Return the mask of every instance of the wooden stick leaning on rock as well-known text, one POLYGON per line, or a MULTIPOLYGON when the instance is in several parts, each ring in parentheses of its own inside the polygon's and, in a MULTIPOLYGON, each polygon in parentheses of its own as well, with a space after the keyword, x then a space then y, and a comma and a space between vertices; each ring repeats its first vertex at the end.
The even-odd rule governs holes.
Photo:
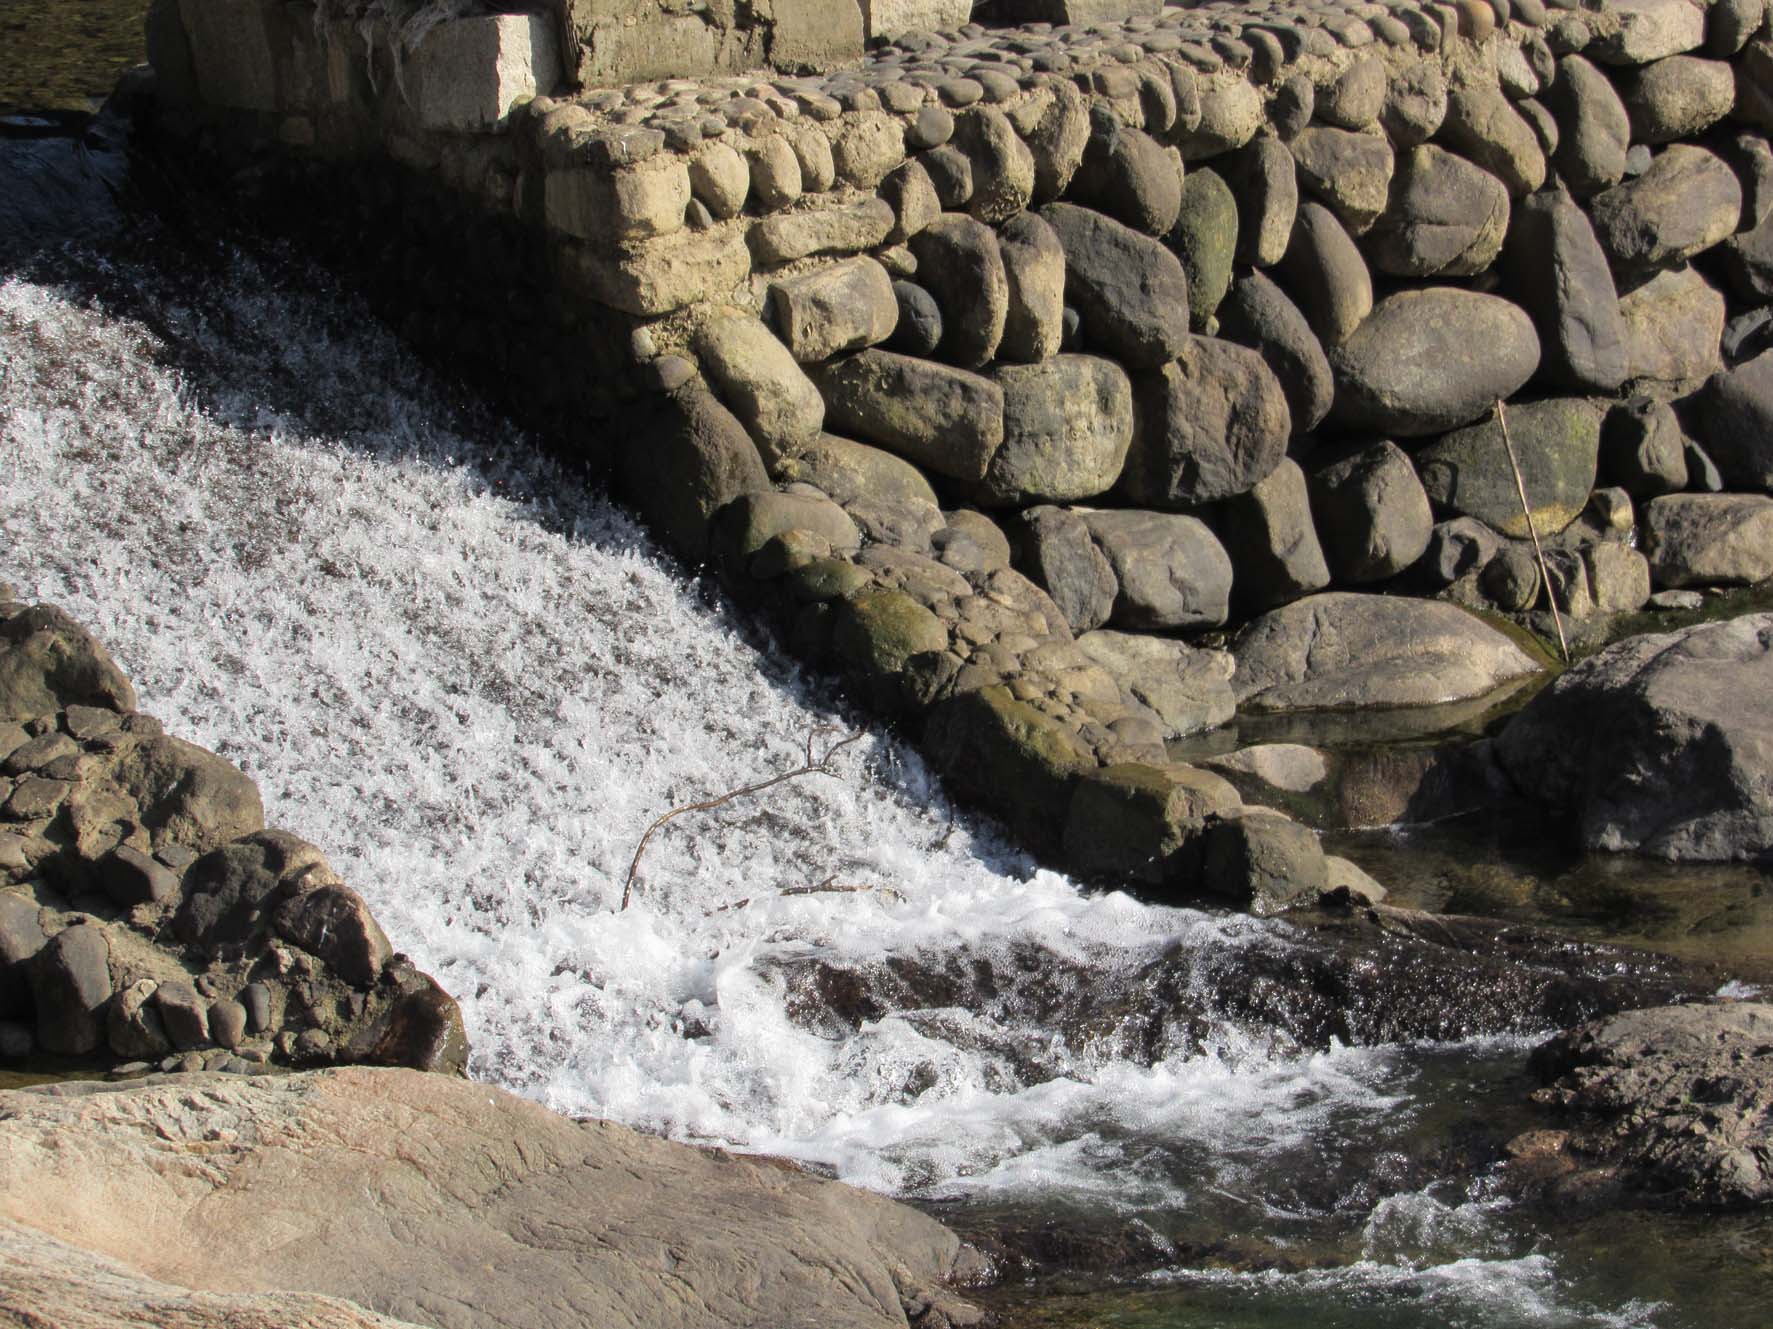
POLYGON ((1558 636, 1561 657, 1566 664, 1570 661, 1569 649, 1556 599, 1555 588, 1552 582, 1524 485, 1524 478, 1508 431, 1504 402, 1498 397, 1495 409, 1502 437, 1516 485, 1519 499, 1534 548, 1538 566, 1558 636))
POLYGON ((734 789, 708 799, 680 805, 671 809, 652 822, 642 836, 627 872, 620 907, 623 912, 629 907, 641 859, 652 836, 676 817, 691 812, 712 810, 739 798, 763 792, 793 779, 812 774, 835 774, 828 765, 839 751, 862 738, 865 731, 859 730, 836 742, 821 757, 815 758, 813 748, 815 737, 831 730, 833 726, 817 726, 807 734, 805 746, 805 760, 801 766, 754 784, 734 789))

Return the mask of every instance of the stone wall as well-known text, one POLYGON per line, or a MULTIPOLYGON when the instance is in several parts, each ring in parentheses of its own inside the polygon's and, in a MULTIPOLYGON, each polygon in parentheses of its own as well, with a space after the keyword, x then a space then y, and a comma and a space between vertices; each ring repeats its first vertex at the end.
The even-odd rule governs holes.
POLYGON ((391 160, 430 191, 406 237, 434 242, 407 286, 418 340, 450 348, 613 482, 675 548, 773 609, 796 649, 849 675, 874 704, 911 717, 953 782, 1077 868, 1284 900, 1325 881, 1315 850, 1274 814, 1246 810, 1225 778, 1166 759, 1165 742, 1247 711, 1416 705, 1474 697, 1540 670, 1545 660, 1494 624, 1501 614, 1538 627, 1551 603, 1573 624, 1773 573, 1773 47, 1763 0, 1613 0, 1567 9, 1532 0, 1127 6, 1091 26, 1001 25, 1036 13, 1089 19, 1083 4, 981 8, 998 25, 901 34, 857 61, 799 78, 770 73, 574 88, 547 15, 486 15, 441 24, 411 47, 333 34, 301 6, 254 0, 161 0, 156 60, 169 127, 277 142, 376 193, 363 164, 391 160), (1509 453, 1546 553, 1542 578, 1509 453))

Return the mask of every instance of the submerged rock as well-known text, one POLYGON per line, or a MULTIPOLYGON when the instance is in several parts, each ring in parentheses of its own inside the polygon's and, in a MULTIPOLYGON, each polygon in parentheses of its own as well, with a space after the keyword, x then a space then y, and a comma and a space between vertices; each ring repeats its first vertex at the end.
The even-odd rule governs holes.
POLYGON ((1773 615, 1760 614, 1676 632, 1629 638, 1578 664, 1533 700, 1501 733, 1495 750, 1506 772, 1530 798, 1573 815, 1582 844, 1593 849, 1637 851, 1675 860, 1765 860, 1773 856, 1773 615))

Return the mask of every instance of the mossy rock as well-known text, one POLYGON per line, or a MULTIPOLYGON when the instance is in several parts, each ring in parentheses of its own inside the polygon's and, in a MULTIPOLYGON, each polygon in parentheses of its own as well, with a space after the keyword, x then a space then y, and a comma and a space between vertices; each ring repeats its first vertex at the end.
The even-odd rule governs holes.
POLYGON ((871 676, 897 675, 913 655, 947 649, 948 631, 934 613, 901 591, 881 590, 858 594, 840 606, 832 642, 842 658, 871 676))
POLYGON ((1038 849, 1057 850, 1076 781, 1096 768, 1094 759, 1078 738, 1056 720, 1015 697, 1001 684, 971 692, 943 703, 932 711, 925 732, 925 750, 958 795, 978 801, 999 814, 1038 849))
POLYGON ((1121 763, 1091 773, 1077 783, 1071 798, 1062 840, 1067 864, 1077 872, 1158 886, 1177 883, 1197 875, 1201 860, 1199 838, 1209 815, 1235 808, 1242 802, 1237 792, 1223 777, 1184 764, 1121 763))

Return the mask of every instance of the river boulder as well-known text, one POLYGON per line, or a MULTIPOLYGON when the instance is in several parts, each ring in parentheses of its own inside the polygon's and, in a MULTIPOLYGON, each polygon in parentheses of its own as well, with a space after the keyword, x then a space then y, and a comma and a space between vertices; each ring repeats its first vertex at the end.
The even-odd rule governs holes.
POLYGON ((1595 849, 1635 851, 1675 860, 1766 860, 1773 855, 1773 615, 1760 615, 1624 640, 1571 668, 1511 721, 1497 740, 1496 755, 1519 789, 1543 805, 1569 811, 1584 846, 1595 849))

